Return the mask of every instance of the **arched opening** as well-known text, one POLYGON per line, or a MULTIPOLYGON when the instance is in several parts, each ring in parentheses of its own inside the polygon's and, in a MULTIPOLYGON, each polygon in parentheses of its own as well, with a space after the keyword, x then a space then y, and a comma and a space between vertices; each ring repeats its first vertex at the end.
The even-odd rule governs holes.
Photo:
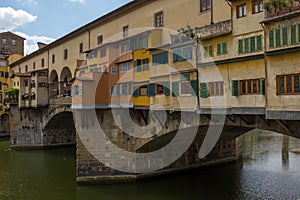
POLYGON ((60 94, 69 96, 70 92, 71 86, 70 80, 72 79, 72 74, 69 68, 68 67, 64 67, 61 73, 60 78, 60 94))
POLYGON ((59 96, 59 90, 58 75, 56 71, 57 70, 52 70, 50 74, 49 81, 49 94, 51 98, 55 98, 58 94, 59 96))
POLYGON ((76 138, 76 131, 72 112, 69 112, 65 111, 67 112, 62 112, 55 115, 50 119, 46 125, 43 130, 44 135, 43 139, 44 144, 49 144, 47 145, 55 144, 64 145, 75 144, 76 138))
POLYGON ((8 114, 7 113, 3 113, 5 114, 2 114, 0 118, 1 118, 0 121, 0 132, 5 133, 9 133, 10 129, 10 118, 8 114))

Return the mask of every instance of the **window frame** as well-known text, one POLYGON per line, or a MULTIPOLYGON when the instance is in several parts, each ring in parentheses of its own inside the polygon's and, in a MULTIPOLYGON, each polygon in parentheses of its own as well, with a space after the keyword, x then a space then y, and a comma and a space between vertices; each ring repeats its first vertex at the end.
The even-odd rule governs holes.
POLYGON ((247 16, 247 4, 245 3, 243 4, 237 5, 236 8, 236 13, 237 19, 242 18, 247 16))
POLYGON ((252 3, 252 14, 255 14, 263 12, 263 0, 253 0, 252 3), (257 7, 257 11, 256 9, 257 7))
POLYGON ((160 27, 164 27, 164 13, 163 11, 159 11, 155 13, 154 14, 154 27, 158 28, 160 27))
POLYGON ((117 67, 111 67, 111 75, 118 75, 118 71, 117 67))
POLYGON ((211 9, 211 0, 200 0, 200 13, 208 11, 212 10, 211 9), (204 5, 205 3, 205 7, 204 5))
POLYGON ((127 26, 123 26, 122 30, 123 36, 123 38, 125 38, 129 36, 129 25, 125 25, 127 26))
POLYGON ((260 79, 247 79, 243 80, 240 80, 239 83, 240 93, 238 94, 243 95, 259 95, 261 94, 260 87, 260 79), (254 83, 256 83, 256 93, 254 90, 254 83), (245 84, 245 88, 244 86, 243 84, 245 84), (244 88, 245 90, 245 91, 243 90, 244 88), (250 88, 250 92, 249 90, 250 88))
POLYGON ((224 86, 224 81, 217 81, 213 82, 209 82, 207 83, 208 85, 208 90, 209 96, 224 96, 225 87, 224 86), (217 91, 218 88, 218 93, 217 91))
POLYGON ((277 75, 276 78, 276 94, 279 95, 300 95, 300 73, 295 73, 297 74, 291 74, 277 75), (288 88, 287 79, 288 76, 291 76, 291 92, 288 92, 288 88), (295 91, 295 77, 298 77, 298 91, 295 91), (281 89, 280 85, 281 87, 280 79, 283 78, 283 92, 281 92, 282 87, 281 89))

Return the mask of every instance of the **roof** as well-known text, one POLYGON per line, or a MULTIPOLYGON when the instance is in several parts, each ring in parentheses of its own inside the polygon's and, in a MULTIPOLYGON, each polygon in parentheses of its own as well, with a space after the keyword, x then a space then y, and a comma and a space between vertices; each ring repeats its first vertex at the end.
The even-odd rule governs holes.
POLYGON ((16 65, 21 63, 29 58, 30 58, 54 47, 65 41, 82 33, 83 32, 88 31, 98 25, 107 23, 108 22, 114 20, 115 17, 118 17, 123 15, 129 11, 135 9, 136 9, 144 5, 149 4, 153 2, 158 0, 134 0, 114 10, 87 24, 77 29, 66 35, 55 41, 36 51, 13 63, 10 65, 16 65))
POLYGON ((8 34, 13 35, 20 38, 21 39, 26 40, 26 39, 20 36, 9 31, 4 32, 0 33, 0 37, 2 35, 8 34))

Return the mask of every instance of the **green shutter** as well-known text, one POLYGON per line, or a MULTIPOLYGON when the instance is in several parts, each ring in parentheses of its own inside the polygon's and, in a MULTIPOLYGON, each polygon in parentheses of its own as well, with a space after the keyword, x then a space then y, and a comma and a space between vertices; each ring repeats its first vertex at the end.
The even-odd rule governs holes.
POLYGON ((209 56, 209 51, 208 53, 209 49, 208 46, 205 46, 204 49, 204 58, 210 57, 209 56))
POLYGON ((276 29, 275 32, 275 47, 280 47, 281 45, 281 29, 276 29))
POLYGON ((200 97, 203 98, 208 98, 208 96, 209 96, 207 83, 200 83, 200 97))
POLYGON ((166 96, 170 96, 170 83, 171 82, 167 81, 165 82, 164 83, 164 92, 166 96))
POLYGON ((172 82, 172 96, 175 97, 179 96, 179 83, 177 82, 172 82))
POLYGON ((5 78, 9 78, 9 72, 5 72, 5 78))
POLYGON ((239 81, 237 80, 232 80, 232 96, 239 96, 239 81))
POLYGON ((299 43, 300 41, 300 24, 297 24, 296 35, 296 39, 297 37, 296 42, 299 43))
POLYGON ((222 47, 221 43, 218 43, 217 46, 217 55, 221 55, 222 53, 222 49, 221 51, 222 47))
POLYGON ((148 96, 152 97, 155 96, 155 83, 149 83, 148 88, 148 96))
POLYGON ((266 79, 262 78, 260 80, 260 94, 264 95, 265 93, 265 80, 266 79))
POLYGON ((139 87, 137 86, 133 86, 133 95, 134 97, 138 97, 139 95, 139 87))
POLYGON ((224 42, 222 48, 223 54, 227 54, 227 42, 224 42))
POLYGON ((275 46, 275 45, 274 30, 270 30, 269 33, 269 48, 274 48, 275 46))
POLYGON ((245 45, 244 51, 245 49, 244 53, 249 53, 250 51, 250 38, 245 38, 244 41, 244 47, 245 45))
POLYGON ((209 56, 212 57, 214 56, 213 47, 213 45, 209 45, 209 56))
POLYGON ((292 25, 291 28, 291 44, 296 44, 296 40, 297 42, 296 37, 296 27, 297 29, 296 25, 292 25))
POLYGON ((259 36, 256 36, 257 47, 257 51, 262 51, 262 35, 257 35, 259 36))
POLYGON ((282 37, 281 40, 282 38, 281 44, 284 46, 288 45, 288 28, 286 27, 281 29, 282 31, 282 37))
POLYGON ((239 39, 238 42, 238 52, 239 54, 243 54, 244 53, 243 48, 244 50, 243 43, 243 39, 239 39))
POLYGON ((196 96, 197 94, 197 80, 191 80, 191 87, 192 89, 191 94, 192 96, 196 96))
POLYGON ((256 46, 255 48, 256 44, 255 46, 256 41, 256 37, 254 36, 250 38, 250 51, 251 53, 256 51, 256 46))

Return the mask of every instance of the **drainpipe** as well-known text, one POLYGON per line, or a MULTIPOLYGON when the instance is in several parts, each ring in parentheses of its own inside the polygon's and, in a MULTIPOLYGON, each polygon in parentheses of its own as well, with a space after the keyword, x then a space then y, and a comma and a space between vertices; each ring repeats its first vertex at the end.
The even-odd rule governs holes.
POLYGON ((264 45, 264 49, 263 47, 264 53, 265 69, 265 88, 266 86, 265 92, 266 106, 266 110, 269 104, 268 101, 268 97, 267 93, 268 95, 267 89, 269 84, 268 83, 268 63, 266 57, 267 59, 266 55, 267 45, 266 35, 267 36, 266 28, 263 23, 260 23, 261 27, 262 26, 264 33, 263 37, 264 45))
POLYGON ((214 24, 214 15, 213 10, 214 12, 213 5, 213 0, 211 0, 211 24, 214 24))
POLYGON ((226 2, 230 8, 231 14, 231 20, 230 18, 231 22, 231 30, 233 30, 233 16, 232 5, 228 2, 230 1, 226 0, 226 2))

